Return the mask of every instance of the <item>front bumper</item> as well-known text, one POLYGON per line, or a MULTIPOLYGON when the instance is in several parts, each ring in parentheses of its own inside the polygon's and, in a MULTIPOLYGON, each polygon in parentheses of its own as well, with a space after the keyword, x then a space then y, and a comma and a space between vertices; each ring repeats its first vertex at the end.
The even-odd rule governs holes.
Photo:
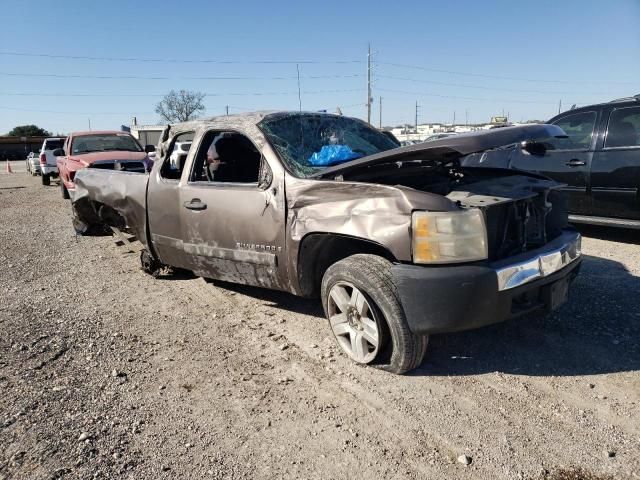
POLYGON ((48 165, 44 165, 40 164, 41 173, 44 175, 49 175, 54 176, 54 177, 58 175, 58 170, 57 166, 48 165))
POLYGON ((499 322, 540 309, 553 310, 566 300, 568 287, 578 273, 581 260, 581 235, 573 230, 565 230, 561 235, 541 248, 500 261, 484 265, 440 266, 431 267, 402 264, 393 265, 392 272, 410 328, 415 334, 425 334, 460 331, 499 322))

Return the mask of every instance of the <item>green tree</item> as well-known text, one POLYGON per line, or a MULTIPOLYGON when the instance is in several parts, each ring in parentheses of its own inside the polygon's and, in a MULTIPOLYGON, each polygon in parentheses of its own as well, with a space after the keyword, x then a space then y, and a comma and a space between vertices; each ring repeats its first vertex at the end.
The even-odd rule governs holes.
POLYGON ((49 136, 52 134, 42 128, 35 125, 23 125, 21 126, 17 126, 12 129, 8 134, 8 136, 49 136))
POLYGON ((202 102, 205 96, 205 93, 181 90, 179 91, 171 90, 156 106, 155 111, 161 116, 163 120, 171 123, 188 121, 196 118, 198 114, 204 112, 205 108, 202 102))

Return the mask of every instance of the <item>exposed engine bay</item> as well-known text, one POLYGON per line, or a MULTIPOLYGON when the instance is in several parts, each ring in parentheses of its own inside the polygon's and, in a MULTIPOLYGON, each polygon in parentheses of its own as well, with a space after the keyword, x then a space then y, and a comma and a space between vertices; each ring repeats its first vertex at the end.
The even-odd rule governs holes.
POLYGON ((484 212, 489 242, 489 260, 496 260, 537 248, 557 237, 568 224, 567 201, 560 189, 562 185, 538 175, 511 170, 467 167, 461 167, 456 158, 448 161, 420 160, 415 159, 368 166, 343 175, 343 180, 373 182, 387 185, 407 187, 422 191, 444 196, 464 208, 479 208, 484 212))

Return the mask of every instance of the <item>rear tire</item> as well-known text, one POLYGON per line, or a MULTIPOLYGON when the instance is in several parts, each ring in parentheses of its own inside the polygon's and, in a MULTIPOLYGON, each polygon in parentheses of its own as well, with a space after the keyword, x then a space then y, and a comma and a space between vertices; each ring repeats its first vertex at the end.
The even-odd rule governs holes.
POLYGON ((63 199, 70 199, 70 197, 69 193, 64 184, 64 182, 60 181, 60 185, 63 199))
POLYGON ((346 258, 330 266, 324 274, 321 287, 321 294, 324 310, 338 344, 345 353, 357 362, 364 363, 395 374, 403 374, 417 367, 422 363, 428 343, 428 336, 417 335, 410 331, 391 273, 391 262, 379 256, 367 254, 358 254, 346 258), (366 303, 364 309, 369 309, 370 313, 363 316, 361 324, 356 317, 353 322, 343 320, 352 316, 341 317, 343 309, 355 314, 352 304, 345 309, 339 308, 338 303, 346 304, 347 296, 335 302, 334 297, 344 296, 344 291, 352 298, 360 293, 364 294, 364 299, 354 300, 353 303, 366 303), (377 342, 369 342, 365 355, 354 355, 349 346, 349 340, 354 344, 358 332, 374 327, 370 320, 374 320, 377 327, 377 342), (342 323, 341 329, 336 329, 335 325, 342 323), (355 331, 349 331, 350 325, 354 325, 355 331))
POLYGON ((141 265, 141 269, 146 273, 156 278, 158 277, 164 265, 154 257, 151 254, 147 249, 142 250, 140 255, 141 265))
POLYGON ((51 185, 50 184, 50 175, 46 174, 42 174, 42 185, 47 186, 51 185))

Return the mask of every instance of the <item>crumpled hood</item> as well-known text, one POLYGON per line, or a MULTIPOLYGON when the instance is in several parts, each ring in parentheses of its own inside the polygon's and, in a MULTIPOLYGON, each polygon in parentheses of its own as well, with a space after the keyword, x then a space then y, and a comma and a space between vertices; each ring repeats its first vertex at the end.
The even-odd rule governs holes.
POLYGON ((387 163, 397 160, 430 160, 448 162, 466 155, 520 142, 547 139, 553 137, 566 137, 565 132, 558 126, 546 124, 537 124, 511 127, 505 127, 456 135, 438 140, 389 150, 327 168, 311 176, 311 178, 326 178, 344 174, 353 170, 377 164, 387 163))
POLYGON ((111 151, 95 152, 79 155, 70 155, 70 159, 81 163, 85 166, 89 166, 98 161, 123 160, 143 161, 148 155, 144 152, 118 151, 111 151))

